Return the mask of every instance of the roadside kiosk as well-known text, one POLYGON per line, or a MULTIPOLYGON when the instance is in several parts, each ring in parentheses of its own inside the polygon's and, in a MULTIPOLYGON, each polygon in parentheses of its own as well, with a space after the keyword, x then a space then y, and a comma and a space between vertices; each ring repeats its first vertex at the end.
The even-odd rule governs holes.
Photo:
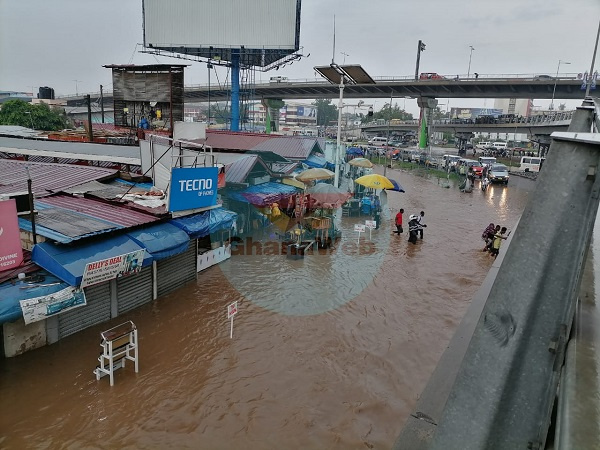
POLYGON ((98 358, 99 363, 94 372, 97 380, 104 376, 108 375, 110 379, 110 385, 114 386, 114 372, 119 369, 125 366, 126 359, 134 362, 136 374, 138 371, 138 342, 137 329, 132 320, 124 323, 105 331, 101 332, 101 342, 102 352, 98 358))

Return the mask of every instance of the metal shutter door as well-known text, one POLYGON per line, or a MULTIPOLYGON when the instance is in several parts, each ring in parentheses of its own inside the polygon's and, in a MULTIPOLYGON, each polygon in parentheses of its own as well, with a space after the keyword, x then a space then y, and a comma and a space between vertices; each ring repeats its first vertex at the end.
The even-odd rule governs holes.
POLYGON ((118 315, 122 314, 146 303, 152 301, 152 266, 142 268, 139 273, 129 276, 117 279, 117 293, 118 315))
POLYGON ((59 339, 63 338, 87 328, 93 325, 107 321, 111 319, 110 282, 105 282, 100 284, 84 288, 87 304, 82 306, 58 315, 59 329, 59 339))
POLYGON ((191 240, 187 250, 180 254, 157 262, 158 294, 159 297, 171 292, 180 287, 185 283, 196 279, 196 262, 197 258, 196 251, 196 240, 191 240))

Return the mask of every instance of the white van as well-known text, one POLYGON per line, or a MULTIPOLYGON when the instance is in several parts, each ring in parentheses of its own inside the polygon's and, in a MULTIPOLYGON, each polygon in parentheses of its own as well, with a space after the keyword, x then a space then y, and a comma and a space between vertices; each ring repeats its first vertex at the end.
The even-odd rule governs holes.
POLYGON ((491 166, 491 165, 496 163, 496 158, 494 157, 479 157, 478 160, 482 166, 491 166))
POLYGON ((546 158, 540 157, 522 157, 520 163, 520 170, 526 172, 539 172, 542 165, 546 158))
POLYGON ((375 137, 368 141, 369 146, 370 145, 381 146, 387 144, 387 139, 383 137, 375 137))
POLYGON ((476 144, 476 149, 483 150, 485 150, 491 147, 492 146, 492 142, 480 142, 476 144))
POLYGON ((495 142, 492 144, 492 148, 495 150, 507 150, 507 143, 505 142, 495 142))

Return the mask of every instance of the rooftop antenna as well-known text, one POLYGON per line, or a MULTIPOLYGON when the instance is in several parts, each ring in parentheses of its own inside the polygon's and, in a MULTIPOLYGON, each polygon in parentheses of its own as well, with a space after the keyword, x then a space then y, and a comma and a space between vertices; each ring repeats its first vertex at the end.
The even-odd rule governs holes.
POLYGON ((335 31, 335 16, 334 14, 333 29, 333 49, 332 60, 332 64, 335 64, 334 60, 335 58, 335 40, 336 36, 335 31))

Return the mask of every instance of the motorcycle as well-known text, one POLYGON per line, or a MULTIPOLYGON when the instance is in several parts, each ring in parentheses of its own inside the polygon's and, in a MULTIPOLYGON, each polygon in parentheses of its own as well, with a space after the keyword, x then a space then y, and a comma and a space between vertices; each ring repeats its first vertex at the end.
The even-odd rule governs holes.
POLYGON ((483 177, 481 181, 481 189, 484 193, 486 190, 490 183, 488 178, 487 177, 483 177))

